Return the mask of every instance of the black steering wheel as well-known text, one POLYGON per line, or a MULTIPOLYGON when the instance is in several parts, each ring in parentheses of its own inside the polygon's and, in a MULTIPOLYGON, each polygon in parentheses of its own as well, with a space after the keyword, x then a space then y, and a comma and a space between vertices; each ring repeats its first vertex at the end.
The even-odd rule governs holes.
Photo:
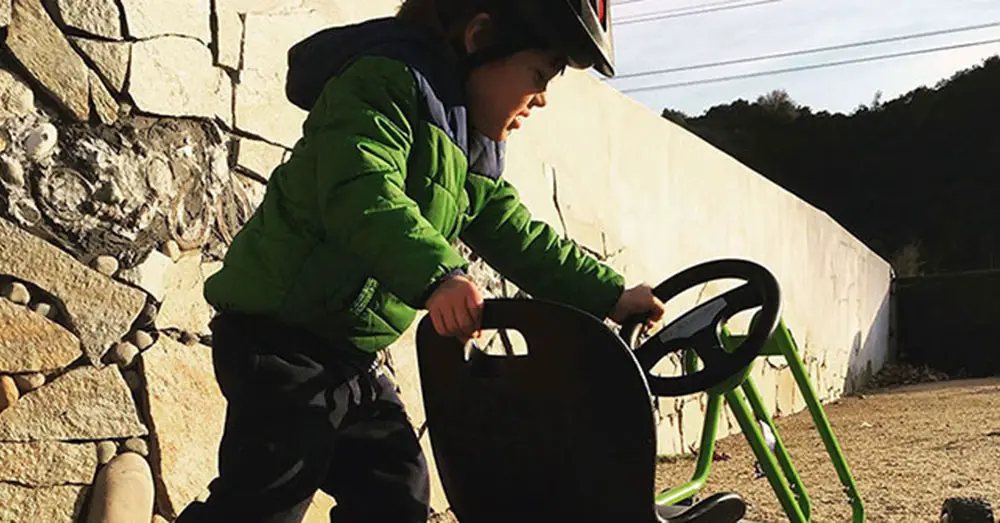
POLYGON ((733 278, 747 281, 742 285, 699 305, 667 325, 640 346, 636 348, 645 318, 629 318, 622 327, 620 335, 634 353, 646 375, 650 390, 655 396, 681 396, 708 390, 741 372, 758 356, 776 327, 780 312, 780 290, 777 280, 767 269, 753 262, 735 259, 723 259, 696 265, 666 280, 654 289, 654 294, 665 303, 687 290, 715 280, 733 278), (693 373, 675 377, 654 376, 652 368, 667 355, 684 349, 693 349, 703 362, 703 368, 693 373), (720 336, 723 324, 737 314, 757 307, 762 307, 752 322, 747 336, 741 344, 731 351, 724 350, 720 336))

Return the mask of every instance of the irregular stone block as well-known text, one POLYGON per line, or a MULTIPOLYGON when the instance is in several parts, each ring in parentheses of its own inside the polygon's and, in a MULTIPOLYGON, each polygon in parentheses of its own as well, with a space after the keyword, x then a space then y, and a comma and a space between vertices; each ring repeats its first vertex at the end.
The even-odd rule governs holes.
POLYGON ((237 166, 256 176, 262 180, 268 180, 273 169, 281 163, 286 149, 256 140, 240 138, 237 159, 237 166))
POLYGON ((63 368, 81 356, 80 342, 74 335, 58 324, 15 304, 5 300, 0 300, 0 325, 4 326, 0 332, 0 371, 16 373, 57 370, 63 368))
POLYGON ((70 37, 71 42, 79 48, 97 67, 97 72, 109 85, 115 93, 121 93, 124 86, 130 58, 131 43, 127 42, 114 42, 95 40, 77 37, 70 37))
POLYGON ((245 39, 243 51, 243 66, 240 83, 235 88, 235 127, 240 130, 291 148, 301 135, 301 129, 306 113, 287 101, 283 87, 287 64, 286 52, 290 46, 326 26, 324 20, 311 12, 296 12, 271 14, 248 14, 245 18, 245 39))
MULTIPOLYGON (((22 117, 27 115, 34 111, 34 91, 14 74, 4 69, 0 69, 0 120, 22 117)), ((10 5, 8 0, 2 0, 0 5, 10 5)))
POLYGON ((144 39, 166 35, 182 35, 197 39, 206 45, 211 42, 210 21, 210 0, 170 0, 169 2, 161 0, 121 0, 125 13, 126 30, 129 36, 139 39, 144 39))
POLYGON ((39 0, 13 0, 12 19, 5 44, 12 54, 67 112, 78 121, 86 121, 89 117, 89 69, 82 59, 73 49, 60 30, 46 12, 39 0))
POLYGON ((165 296, 156 319, 156 325, 159 330, 174 329, 205 335, 210 334, 209 323, 214 313, 213 309, 204 299, 204 275, 201 264, 202 257, 199 251, 182 256, 166 273, 165 296))
POLYGON ((146 459, 134 453, 129 452, 117 456, 97 474, 87 519, 87 523, 127 523, 151 521, 153 516, 154 488, 152 472, 146 459))
POLYGON ((182 252, 177 242, 173 240, 169 240, 163 243, 161 248, 161 252, 167 256, 173 261, 175 262, 181 258, 182 252))
POLYGON ((159 302, 163 301, 166 291, 167 274, 174 265, 174 261, 167 255, 153 249, 144 261, 135 267, 121 271, 118 276, 120 280, 125 281, 143 289, 159 302))
POLYGON ((101 122, 107 126, 117 121, 119 106, 117 102, 108 91, 96 72, 90 71, 89 75, 90 93, 91 101, 101 122))
POLYGON ((11 20, 11 0, 0 0, 0 27, 4 27, 8 26, 11 20))
POLYGON ((147 435, 148 431, 139 419, 135 404, 124 380, 116 367, 107 367, 102 370, 91 367, 83 367, 71 371, 31 394, 24 397, 15 408, 0 412, 0 441, 98 440, 147 435))
POLYGON ((101 365, 100 360, 107 349, 129 332, 131 324, 145 305, 145 293, 116 282, 89 269, 62 251, 4 219, 0 219, 0 273, 5 273, 21 280, 32 282, 59 298, 62 302, 69 317, 72 328, 78 336, 90 361, 96 365, 101 365), (106 307, 112 302, 115 307, 106 307))
POLYGON ((215 58, 216 64, 234 70, 239 70, 240 56, 242 50, 243 30, 243 23, 239 13, 235 8, 233 0, 215 0, 214 4, 217 23, 214 38, 216 45, 216 54, 215 58))
POLYGON ((232 125, 232 82, 223 70, 214 67, 211 53, 207 47, 188 38, 173 36, 168 36, 133 43, 128 92, 139 110, 156 115, 218 118, 228 125, 232 125))
POLYGON ((76 518, 82 509, 88 487, 76 485, 69 485, 40 488, 25 487, 11 483, 0 483, 0 512, 0 521, 11 522, 76 523, 76 518))
POLYGON ((59 442, 31 442, 29 443, 0 443, 0 482, 10 482, 32 487, 47 487, 67 484, 90 485, 94 478, 98 462, 94 444, 89 443, 83 444, 75 444, 59 442))
POLYGON ((211 349, 202 345, 185 346, 165 336, 161 336, 156 344, 142 355, 151 427, 154 436, 151 440, 156 476, 162 480, 165 490, 163 500, 158 507, 169 517, 173 517, 202 492, 216 475, 218 446, 223 432, 226 404, 216 381, 212 364, 211 349))
POLYGON ((122 37, 122 17, 116 0, 56 0, 54 3, 58 16, 66 26, 97 36, 119 41, 122 37))

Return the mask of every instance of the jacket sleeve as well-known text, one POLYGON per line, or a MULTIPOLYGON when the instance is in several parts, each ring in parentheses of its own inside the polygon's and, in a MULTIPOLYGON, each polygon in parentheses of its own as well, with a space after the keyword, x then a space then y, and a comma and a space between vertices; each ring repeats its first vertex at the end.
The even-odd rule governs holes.
POLYGON ((487 200, 483 209, 463 232, 462 239, 488 263, 535 298, 564 303, 588 312, 599 318, 609 315, 624 289, 624 279, 620 274, 583 251, 571 241, 563 240, 553 228, 543 222, 532 219, 528 210, 521 201, 515 188, 502 178, 487 200))
POLYGON ((317 196, 325 235, 337 244, 360 258, 380 285, 413 308, 423 308, 430 289, 445 276, 466 269, 467 262, 421 213, 420 207, 406 194, 407 159, 413 144, 414 124, 418 117, 418 94, 414 78, 404 64, 383 58, 365 58, 352 65, 340 76, 328 83, 306 123, 306 135, 316 149, 317 196))

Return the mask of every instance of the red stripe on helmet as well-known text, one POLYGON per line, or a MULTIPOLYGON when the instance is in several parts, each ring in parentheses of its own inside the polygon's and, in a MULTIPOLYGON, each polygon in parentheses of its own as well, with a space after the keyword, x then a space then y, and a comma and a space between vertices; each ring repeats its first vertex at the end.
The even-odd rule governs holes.
POLYGON ((602 24, 606 24, 606 0, 597 0, 598 16, 602 24))

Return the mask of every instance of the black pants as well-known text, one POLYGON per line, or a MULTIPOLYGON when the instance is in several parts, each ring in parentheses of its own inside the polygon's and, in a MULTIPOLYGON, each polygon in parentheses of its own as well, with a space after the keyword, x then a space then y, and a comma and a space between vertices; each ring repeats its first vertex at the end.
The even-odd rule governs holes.
POLYGON ((318 488, 334 497, 337 503, 329 516, 334 523, 427 522, 429 511, 429 483, 426 463, 417 439, 391 381, 375 372, 375 358, 352 348, 336 350, 307 333, 259 318, 220 314, 212 323, 215 374, 228 402, 224 434, 219 451, 219 475, 210 486, 210 496, 205 503, 193 503, 179 516, 178 523, 279 523, 300 522, 318 488))

